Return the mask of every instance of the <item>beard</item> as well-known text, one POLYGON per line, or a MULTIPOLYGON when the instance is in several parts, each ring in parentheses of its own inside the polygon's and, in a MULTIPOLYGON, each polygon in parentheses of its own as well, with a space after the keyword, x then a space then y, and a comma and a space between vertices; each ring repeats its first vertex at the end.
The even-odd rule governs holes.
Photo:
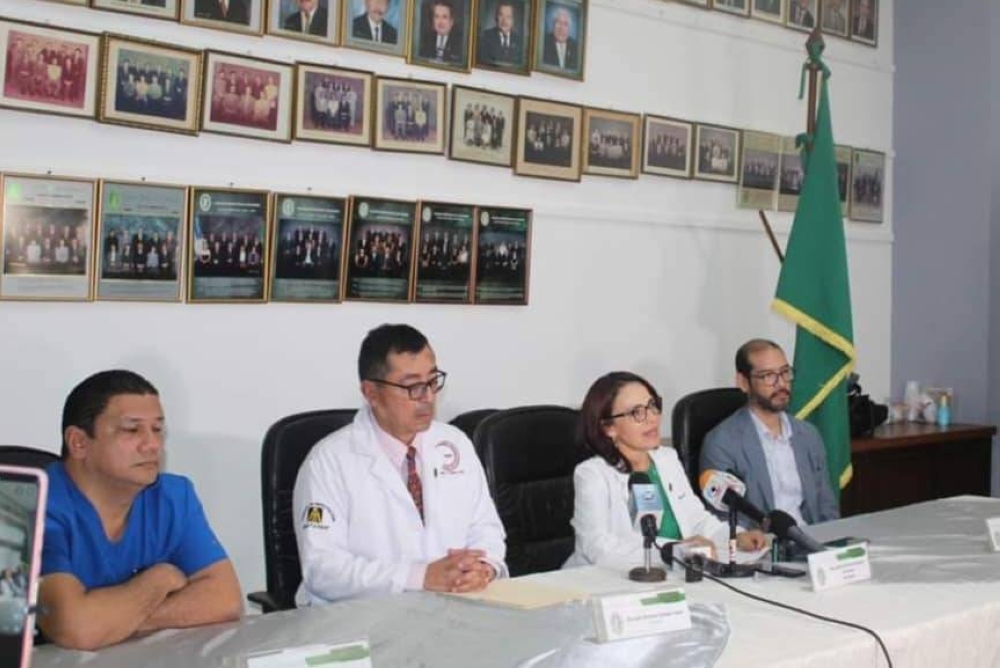
POLYGON ((769 396, 754 392, 751 397, 754 404, 763 410, 768 412, 777 413, 783 412, 787 409, 790 399, 790 390, 779 389, 772 392, 769 396))

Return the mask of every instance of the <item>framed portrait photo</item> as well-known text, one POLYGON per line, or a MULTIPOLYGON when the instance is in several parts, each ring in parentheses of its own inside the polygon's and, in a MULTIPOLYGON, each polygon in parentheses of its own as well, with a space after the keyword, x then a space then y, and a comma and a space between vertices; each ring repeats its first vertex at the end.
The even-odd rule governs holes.
POLYGON ((180 0, 141 0, 137 2, 133 0, 91 0, 91 8, 100 9, 140 15, 153 18, 158 18, 177 21, 179 17, 180 0))
POLYGON ((780 167, 778 198, 778 211, 791 212, 796 211, 804 177, 804 173, 800 151, 796 144, 795 137, 783 137, 781 144, 780 167))
POLYGON ((96 183, 90 180, 43 176, 5 174, 0 179, 3 196, 0 230, 2 237, 3 270, 0 274, 0 298, 28 300, 66 300, 85 301, 91 299, 93 243, 96 183))
POLYGON ((841 212, 843 217, 848 217, 849 213, 850 192, 852 181, 851 175, 853 150, 850 146, 840 145, 835 145, 835 157, 837 165, 838 177, 838 189, 841 206, 841 212))
POLYGON ((14 109, 80 117, 95 118, 100 54, 100 36, 95 34, 58 29, 0 19, 0 53, 4 53, 4 66, 0 72, 0 106, 14 109))
POLYGON ((739 176, 738 165, 741 148, 741 130, 721 126, 696 124, 696 137, 697 155, 694 171, 694 179, 733 183, 737 183, 739 176))
POLYGON ((473 63, 475 67, 515 74, 528 75, 530 70, 530 60, 532 40, 532 15, 534 4, 533 0, 478 0, 476 7, 476 18, 474 26, 475 44, 473 63))
POLYGON ((338 23, 339 13, 336 0, 268 0, 266 24, 266 32, 271 35, 315 42, 328 45, 336 45, 339 37, 338 23))
POLYGON ((182 0, 180 23, 260 36, 263 32, 264 0, 182 0))
POLYGON ((265 191, 242 190, 193 187, 191 191, 190 223, 188 232, 190 253, 187 260, 189 269, 188 288, 188 300, 194 302, 264 302, 266 294, 267 260, 270 256, 268 227, 269 193, 265 191))
POLYGON ((445 123, 446 85, 425 81, 376 77, 375 129, 374 148, 380 150, 436 154, 444 154, 446 128, 445 123))
POLYGON ((119 182, 105 180, 100 183, 100 201, 96 242, 96 300, 181 301, 183 288, 188 191, 187 187, 142 183, 119 182))
POLYGON ((844 38, 848 38, 850 28, 848 0, 823 0, 821 7, 821 18, 820 25, 823 33, 844 38))
POLYGON ((528 305, 532 210, 485 206, 479 206, 476 213, 477 227, 477 257, 475 271, 474 302, 480 304, 528 305))
POLYGON ((418 206, 415 268, 414 301, 426 303, 472 303, 472 267, 475 251, 475 205, 421 201, 418 206))
POLYGON ((641 168, 643 173, 687 179, 692 177, 692 143, 694 131, 693 124, 685 121, 646 114, 644 118, 642 159, 641 168))
POLYGON ((342 31, 341 44, 347 47, 395 56, 405 56, 407 43, 410 33, 409 0, 340 0, 342 9, 341 20, 342 31))
POLYGON ((750 16, 750 7, 749 3, 753 0, 713 0, 713 8, 719 11, 744 16, 750 16))
POLYGON ((786 24, 789 28, 809 32, 813 30, 817 24, 818 16, 818 0, 788 0, 788 8, 786 24))
POLYGON ((412 260, 416 202, 353 196, 349 200, 349 222, 348 245, 346 260, 345 298, 349 300, 399 302, 406 302, 410 300, 412 279, 412 260))
POLYGON ((407 59, 408 63, 462 72, 469 72, 471 64, 471 53, 473 10, 474 0, 411 0, 412 31, 407 59))
POLYGON ((102 122, 192 134, 197 134, 199 123, 202 65, 202 53, 198 51, 108 34, 104 41, 104 52, 101 97, 97 118, 102 122))
POLYGON ((521 175, 562 180, 579 181, 581 173, 581 144, 583 112, 580 106, 523 97, 519 99, 516 149, 514 170, 516 174, 521 175))
POLYGON ((751 0, 750 11, 750 15, 754 18, 783 25, 786 21, 787 7, 788 0, 751 0))
POLYGON ((206 51, 201 127, 202 131, 283 142, 291 142, 293 65, 213 51, 206 51))
POLYGON ((512 163, 517 102, 515 97, 478 89, 452 85, 451 123, 449 159, 506 167, 510 167, 512 163))
POLYGON ((683 4, 685 4, 700 7, 705 9, 709 9, 711 5, 711 0, 678 0, 683 4))
POLYGON ((333 68, 305 63, 296 63, 296 99, 293 136, 299 140, 362 146, 370 146, 372 142, 372 107, 374 74, 366 71, 333 68))
POLYGON ((879 223, 883 222, 883 197, 885 181, 885 154, 880 152, 855 149, 852 155, 852 182, 849 218, 853 220, 879 223))
POLYGON ((737 206, 741 208, 768 210, 775 208, 776 204, 778 175, 781 147, 781 137, 775 134, 745 130, 743 134, 743 142, 739 188, 737 194, 737 206))
POLYGON ((850 27, 850 39, 873 47, 877 46, 878 37, 879 5, 878 0, 851 0, 850 27))
POLYGON ((641 140, 641 115, 588 108, 584 109, 583 137, 587 147, 583 155, 583 173, 594 175, 633 178, 638 178, 641 140))
POLYGON ((277 193, 274 197, 271 249, 273 254, 269 295, 269 301, 286 302, 336 302, 341 300, 341 280, 346 230, 345 220, 346 202, 345 198, 277 193))
POLYGON ((535 41, 533 50, 532 69, 543 73, 582 81, 584 77, 584 68, 586 48, 588 10, 587 0, 538 0, 534 28, 535 41))

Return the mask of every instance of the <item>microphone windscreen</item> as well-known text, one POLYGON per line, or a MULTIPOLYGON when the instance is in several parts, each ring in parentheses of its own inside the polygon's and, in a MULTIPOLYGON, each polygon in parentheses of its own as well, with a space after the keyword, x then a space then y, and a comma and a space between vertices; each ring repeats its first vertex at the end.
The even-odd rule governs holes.
POLYGON ((771 532, 783 539, 787 537, 789 529, 798 525, 796 521, 786 512, 779 510, 772 510, 768 516, 770 528, 771 532))
POLYGON ((646 472, 633 472, 630 476, 628 482, 630 487, 637 485, 645 484, 646 485, 651 484, 651 480, 646 472))

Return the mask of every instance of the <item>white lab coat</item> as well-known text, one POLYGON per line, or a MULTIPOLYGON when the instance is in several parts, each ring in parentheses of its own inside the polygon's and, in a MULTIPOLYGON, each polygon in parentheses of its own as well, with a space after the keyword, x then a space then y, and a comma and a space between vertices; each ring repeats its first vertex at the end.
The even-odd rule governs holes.
MULTIPOLYGON (((643 564, 644 552, 641 532, 633 528, 628 509, 628 474, 619 472, 598 455, 578 464, 574 472, 574 514, 572 522, 575 531, 576 545, 575 551, 565 563, 563 568, 590 564, 594 564, 618 570, 626 570, 643 564)), ((720 555, 724 553, 723 547, 728 543, 728 526, 709 513, 691 486, 673 447, 660 447, 650 452, 683 538, 700 535, 715 542, 720 555)))
POLYGON ((370 409, 366 404, 350 424, 320 441, 310 452, 298 473, 293 496, 293 516, 303 578, 295 599, 298 606, 321 604, 346 598, 403 591, 414 564, 429 563, 446 555, 449 548, 482 549, 501 577, 506 576, 504 531, 487 488, 484 472, 470 441, 458 428, 435 421, 421 436, 420 469, 425 517, 423 523, 401 475, 379 446, 370 409))

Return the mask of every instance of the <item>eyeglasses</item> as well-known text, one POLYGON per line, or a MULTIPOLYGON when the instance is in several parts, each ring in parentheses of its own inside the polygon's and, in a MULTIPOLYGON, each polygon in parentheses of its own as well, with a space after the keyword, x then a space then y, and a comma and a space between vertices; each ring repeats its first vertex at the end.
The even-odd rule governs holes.
POLYGON ((794 378, 794 370, 791 366, 787 366, 777 371, 773 370, 753 373, 750 374, 751 377, 761 381, 764 384, 768 386, 777 386, 779 378, 787 383, 791 382, 794 378))
POLYGON ((437 371, 433 377, 428 381, 409 384, 401 384, 386 380, 370 378, 368 381, 373 383, 395 387, 406 390, 410 399, 416 401, 421 399, 430 394, 436 394, 442 390, 445 384, 447 373, 443 371, 437 371))
POLYGON ((662 398, 658 396, 653 396, 647 404, 636 406, 629 410, 618 414, 609 415, 604 419, 608 421, 619 418, 629 416, 637 423, 644 423, 651 411, 655 415, 660 415, 662 412, 662 398))

